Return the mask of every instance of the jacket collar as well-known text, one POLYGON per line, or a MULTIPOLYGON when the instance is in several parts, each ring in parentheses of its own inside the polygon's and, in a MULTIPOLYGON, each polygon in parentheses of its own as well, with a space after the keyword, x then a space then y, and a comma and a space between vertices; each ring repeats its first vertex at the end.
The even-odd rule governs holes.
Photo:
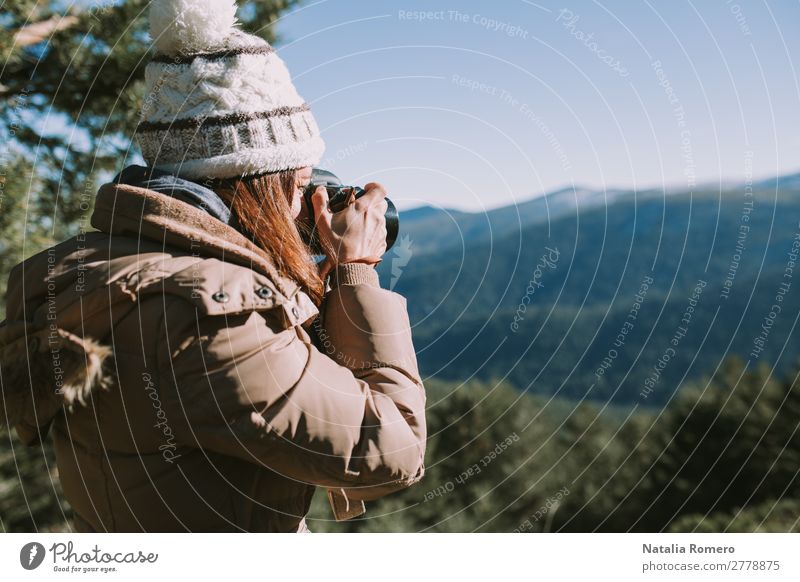
POLYGON ((248 234, 239 222, 236 216, 217 193, 206 185, 185 179, 168 172, 156 168, 134 165, 126 166, 117 176, 112 179, 112 183, 122 183, 158 192, 187 203, 202 210, 220 221, 233 227, 247 236, 248 234))
POLYGON ((292 297, 300 287, 296 281, 279 273, 271 257, 236 229, 214 218, 204 211, 187 203, 152 190, 131 185, 111 182, 100 187, 91 219, 91 225, 98 230, 113 235, 141 237, 159 242, 163 245, 180 248, 198 256, 211 256, 221 260, 246 266, 267 276, 286 297, 292 297))

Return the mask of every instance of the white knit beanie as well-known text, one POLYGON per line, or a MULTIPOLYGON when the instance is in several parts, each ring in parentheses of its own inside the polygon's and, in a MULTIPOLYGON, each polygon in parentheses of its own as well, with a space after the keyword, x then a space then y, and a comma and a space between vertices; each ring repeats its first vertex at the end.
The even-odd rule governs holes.
POLYGON ((237 29, 235 0, 154 0, 150 6, 150 33, 158 53, 146 66, 145 77, 147 90, 136 137, 148 165, 187 179, 238 177, 317 165, 325 147, 315 120, 308 105, 297 93, 285 64, 265 40, 237 29))

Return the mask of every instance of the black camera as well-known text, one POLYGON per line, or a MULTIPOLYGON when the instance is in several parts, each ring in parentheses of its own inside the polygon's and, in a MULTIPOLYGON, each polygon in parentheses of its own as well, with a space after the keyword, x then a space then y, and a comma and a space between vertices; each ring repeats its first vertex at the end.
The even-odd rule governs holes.
MULTIPOLYGON (((329 210, 334 213, 344 210, 352 193, 358 199, 367 192, 360 187, 343 185, 338 177, 331 172, 318 168, 314 168, 309 186, 304 190, 304 198, 309 222, 307 232, 302 235, 314 254, 321 255, 325 254, 319 244, 314 217, 314 212, 311 198, 316 189, 321 185, 325 186, 329 197, 329 210)), ((385 215, 387 232, 386 245, 387 252, 396 241, 399 231, 399 218, 397 210, 389 197, 385 198, 388 205, 385 215)))

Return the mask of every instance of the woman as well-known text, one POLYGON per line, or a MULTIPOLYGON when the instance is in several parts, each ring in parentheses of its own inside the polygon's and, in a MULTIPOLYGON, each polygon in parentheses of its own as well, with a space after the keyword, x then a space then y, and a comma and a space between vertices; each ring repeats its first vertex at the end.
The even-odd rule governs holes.
POLYGON ((337 214, 330 214, 324 187, 313 195, 314 217, 328 256, 318 271, 297 229, 302 210, 301 193, 324 149, 316 123, 292 84, 284 65, 266 41, 235 29, 233 2, 207 0, 203 2, 155 1, 151 8, 151 32, 158 52, 145 71, 149 91, 137 138, 149 167, 130 166, 99 190, 90 224, 98 231, 81 234, 19 264, 10 276, 6 320, 0 329, 3 417, 31 447, 52 433, 64 494, 73 508, 76 531, 308 531, 304 520, 316 487, 324 487, 337 520, 362 514, 364 502, 410 486, 423 477, 426 433, 425 394, 417 367, 404 297, 380 288, 374 266, 385 250, 385 191, 378 183, 366 184, 367 194, 337 214))

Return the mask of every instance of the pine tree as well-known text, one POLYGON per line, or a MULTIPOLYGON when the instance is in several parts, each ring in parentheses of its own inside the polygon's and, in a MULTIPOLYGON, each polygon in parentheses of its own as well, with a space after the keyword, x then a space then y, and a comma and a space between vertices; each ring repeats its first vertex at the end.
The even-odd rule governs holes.
POLYGON ((693 514, 682 517, 671 524, 669 528, 669 532, 680 533, 684 532, 705 533, 800 533, 800 500, 794 499, 783 499, 781 500, 768 500, 752 507, 744 508, 735 508, 731 511, 714 513, 710 515, 693 514))
POLYGON ((664 415, 653 432, 653 438, 639 458, 644 462, 642 478, 629 498, 627 510, 630 529, 642 531, 662 531, 682 516, 728 513, 739 507, 748 507, 772 500, 799 497, 799 477, 800 431, 798 427, 798 407, 800 403, 800 388, 794 377, 775 379, 765 364, 749 370, 739 358, 731 358, 718 371, 704 389, 697 386, 683 388, 676 403, 664 415))
MULTIPOLYGON (((25 258, 76 233, 80 229, 89 230, 88 220, 100 180, 119 170, 121 160, 131 163, 131 134, 135 128, 144 97, 144 67, 148 61, 147 0, 105 2, 91 6, 70 4, 67 12, 60 12, 62 3, 43 3, 32 0, 5 1, 0 19, 0 104, 0 295, 4 317, 6 289, 9 269, 25 258)), ((69 529, 69 507, 61 497, 50 440, 42 446, 29 449, 22 446, 12 431, 0 429, 0 528, 4 531, 48 531, 69 529)), ((272 23, 283 12, 298 2, 294 0, 240 0, 239 18, 245 28, 273 43, 277 41, 272 23)))
MULTIPOLYGON (((0 75, 0 135, 6 138, 1 146, 23 154, 34 167, 40 185, 32 196, 28 220, 43 221, 52 227, 54 241, 73 233, 77 224, 86 211, 86 195, 97 191, 99 177, 119 170, 120 160, 129 160, 133 154, 130 137, 137 124, 144 99, 144 69, 148 61, 149 42, 146 0, 70 5, 64 13, 60 2, 43 3, 32 0, 14 0, 4 3, 0 27, 0 55, 3 65, 0 75)), ((296 4, 298 0, 252 0, 241 2, 238 16, 244 27, 271 42, 277 41, 272 24, 281 13, 296 4)))

